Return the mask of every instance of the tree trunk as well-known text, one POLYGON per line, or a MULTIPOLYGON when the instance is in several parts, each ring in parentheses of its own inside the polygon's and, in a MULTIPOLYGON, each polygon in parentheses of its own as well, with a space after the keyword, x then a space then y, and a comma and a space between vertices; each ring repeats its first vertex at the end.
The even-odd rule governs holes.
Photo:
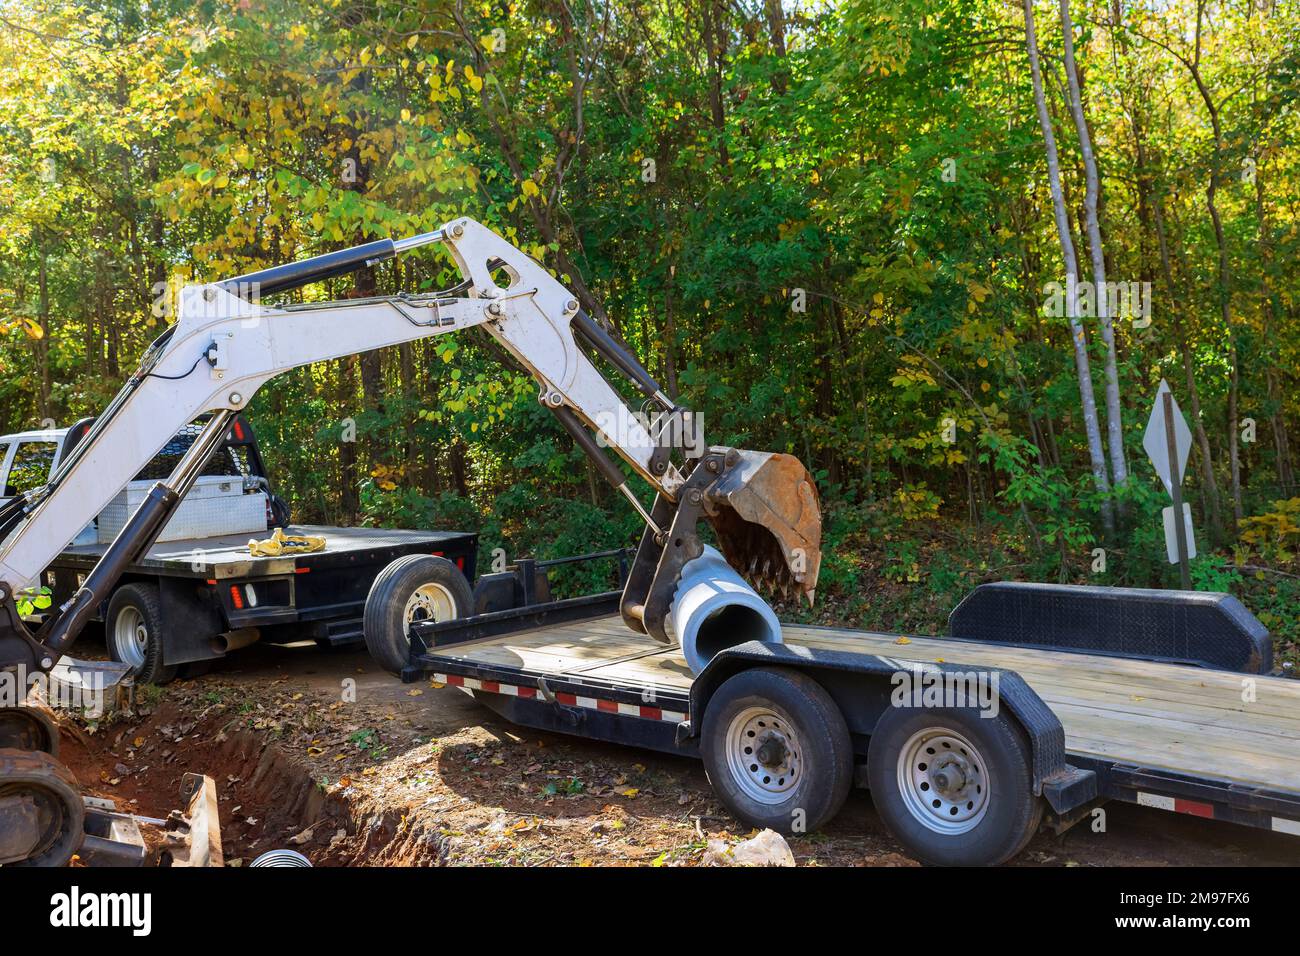
POLYGON ((1222 543, 1224 534, 1220 503, 1220 495, 1213 469, 1213 458, 1201 411, 1199 392, 1195 379, 1195 364, 1181 316, 1181 297, 1176 294, 1170 260, 1163 208, 1163 198, 1157 195, 1154 200, 1152 210, 1158 245, 1162 276, 1168 298, 1172 323, 1184 370, 1189 400, 1189 410, 1191 414, 1199 456, 1203 500, 1212 543, 1222 543))
POLYGON ((1101 333, 1106 352, 1104 365, 1107 443, 1114 482, 1117 486, 1126 484, 1128 473, 1124 446, 1115 339, 1107 289, 1105 259, 1098 214, 1100 182, 1090 132, 1082 103, 1081 84, 1074 54, 1073 25, 1069 9, 1069 0, 1058 0, 1064 41, 1064 60, 1070 108, 1078 134, 1085 173, 1085 223, 1094 289, 1094 296, 1101 333))
POLYGON ((1043 133, 1055 222, 1061 247, 1063 263, 1067 272, 1067 309, 1078 378, 1082 413, 1086 433, 1094 484, 1103 497, 1101 510, 1104 529, 1109 538, 1114 533, 1114 515, 1110 498, 1110 486, 1105 455, 1103 451, 1085 334, 1078 316, 1077 279, 1075 251, 1064 202, 1056 143, 1044 92, 1036 33, 1034 25, 1033 0, 1023 0, 1027 43, 1035 102, 1039 123, 1043 133))
POLYGON ((1261 339, 1264 344, 1266 364, 1265 376, 1275 450, 1275 471, 1282 495, 1289 498, 1294 483, 1289 446, 1289 439, 1282 407, 1282 400, 1276 372, 1274 333, 1277 325, 1277 303, 1270 276, 1272 261, 1272 240, 1264 197, 1263 170, 1257 167, 1255 171, 1255 195, 1261 265, 1264 329, 1261 339))
POLYGON ((1238 352, 1231 308, 1232 277, 1225 234, 1216 198, 1221 179, 1224 144, 1218 108, 1200 73, 1200 62, 1204 1, 1198 0, 1194 55, 1191 61, 1184 60, 1205 106, 1211 123, 1214 141, 1209 180, 1205 193, 1207 207, 1212 223, 1218 257, 1217 296, 1228 345, 1230 370, 1227 416, 1231 490, 1234 519, 1238 523, 1243 517, 1239 439, 1239 371, 1238 352))

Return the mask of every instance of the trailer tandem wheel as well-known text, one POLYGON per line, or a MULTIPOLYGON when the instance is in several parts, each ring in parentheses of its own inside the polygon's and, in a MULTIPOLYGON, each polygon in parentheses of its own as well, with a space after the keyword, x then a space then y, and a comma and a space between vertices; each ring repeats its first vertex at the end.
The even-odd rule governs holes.
POLYGON ((813 832, 837 813, 847 797, 853 778, 853 751, 845 720, 829 694, 812 678, 788 668, 753 668, 730 677, 716 690, 705 713, 701 749, 708 778, 725 806, 743 822, 787 834, 813 832))
POLYGON ((1018 854, 1034 835, 1043 814, 1042 800, 1034 795, 1030 748, 1014 719, 1004 712, 990 717, 973 708, 890 708, 879 720, 870 738, 867 764, 868 780, 874 804, 890 832, 915 857, 933 865, 997 865, 1018 854))
POLYGON ((465 576, 451 561, 438 556, 415 554, 398 558, 385 567, 375 579, 366 600, 363 619, 364 638, 370 655, 386 669, 399 675, 410 658, 410 625, 420 621, 443 621, 468 615, 473 609, 473 595, 465 576))

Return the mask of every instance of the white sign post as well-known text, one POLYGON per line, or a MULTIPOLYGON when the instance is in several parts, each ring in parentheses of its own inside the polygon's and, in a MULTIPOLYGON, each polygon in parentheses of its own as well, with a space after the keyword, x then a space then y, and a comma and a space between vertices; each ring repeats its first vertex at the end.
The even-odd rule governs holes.
POLYGON ((1162 378, 1144 436, 1143 446, 1172 499, 1174 505, 1164 509, 1163 514, 1168 560, 1180 565, 1182 587, 1191 590, 1189 559, 1196 556, 1190 509, 1182 500, 1181 488, 1191 447, 1191 432, 1166 382, 1162 378))

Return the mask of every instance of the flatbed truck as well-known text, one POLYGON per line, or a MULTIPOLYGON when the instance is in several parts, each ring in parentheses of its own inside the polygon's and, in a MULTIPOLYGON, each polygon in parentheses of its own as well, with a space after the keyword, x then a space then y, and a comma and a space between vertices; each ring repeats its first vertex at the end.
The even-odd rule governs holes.
POLYGON ((1269 830, 1300 849, 1300 681, 1265 673, 1271 666, 1268 633, 1229 595, 1041 585, 987 585, 977 589, 952 613, 949 637, 921 637, 842 628, 786 624, 782 644, 750 642, 720 651, 697 676, 691 673, 677 646, 665 646, 627 628, 618 615, 618 592, 411 627, 410 659, 400 676, 460 689, 514 724, 702 759, 715 792, 741 822, 790 834, 813 831, 836 813, 852 786, 867 787, 886 826, 911 854, 929 864, 995 864, 1015 856, 1043 822, 1060 833, 1118 801, 1269 830), (965 688, 966 698, 926 697, 925 688, 965 688), (993 684, 993 697, 981 697, 971 680, 993 684))
MULTIPOLYGON (((96 615, 103 623, 107 649, 112 659, 128 665, 140 683, 163 683, 177 676, 197 676, 214 661, 253 642, 284 643, 310 640, 325 648, 362 642, 362 612, 371 584, 378 573, 398 558, 418 554, 442 557, 464 576, 450 589, 457 595, 448 613, 469 613, 477 550, 477 534, 467 532, 308 525, 290 525, 287 506, 272 492, 253 427, 243 415, 234 418, 224 442, 210 460, 204 474, 260 489, 238 499, 267 514, 261 531, 183 537, 155 542, 144 554, 130 563, 96 615), (261 557, 250 553, 249 540, 269 537, 276 526, 290 533, 323 538, 326 546, 318 552, 261 557)), ((6 495, 12 496, 45 479, 73 449, 94 421, 87 418, 66 429, 0 436, 0 472, 6 495)), ((40 578, 54 607, 71 599, 107 551, 112 541, 96 531, 100 515, 51 562, 40 578)), ((197 434, 200 426, 191 424, 142 470, 135 485, 167 473, 197 434)), ((216 499, 217 509, 232 499, 216 499)))

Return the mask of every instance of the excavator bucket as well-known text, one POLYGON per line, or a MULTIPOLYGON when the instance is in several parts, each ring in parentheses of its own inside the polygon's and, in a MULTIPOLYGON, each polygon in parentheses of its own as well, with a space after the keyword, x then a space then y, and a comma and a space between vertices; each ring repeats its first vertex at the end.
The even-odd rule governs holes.
POLYGON ((813 479, 799 459, 789 455, 732 449, 739 459, 711 489, 705 511, 716 533, 722 554, 755 588, 794 597, 802 595, 813 603, 821 558, 821 510, 813 479))

